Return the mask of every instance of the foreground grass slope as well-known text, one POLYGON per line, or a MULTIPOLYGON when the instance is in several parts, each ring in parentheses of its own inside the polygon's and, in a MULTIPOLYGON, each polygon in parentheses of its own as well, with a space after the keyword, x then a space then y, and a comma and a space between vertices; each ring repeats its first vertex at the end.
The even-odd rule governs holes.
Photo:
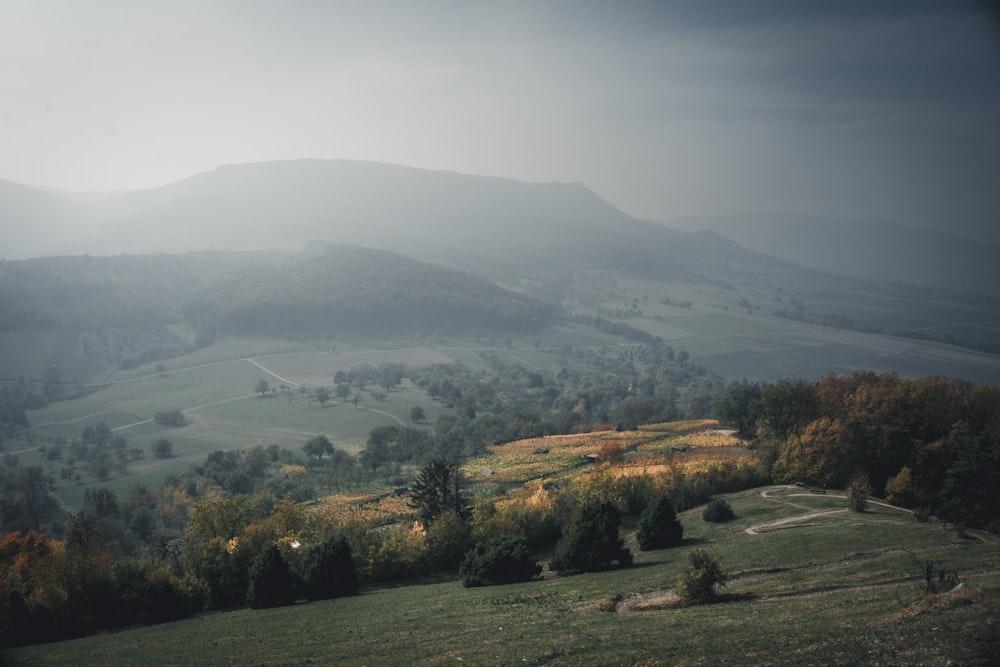
POLYGON ((1000 642, 1000 543, 988 536, 961 537, 937 523, 916 523, 906 512, 876 504, 863 515, 846 512, 846 500, 833 493, 817 495, 792 487, 768 487, 726 496, 739 518, 723 525, 703 522, 700 507, 680 515, 686 535, 682 547, 658 552, 638 552, 630 532, 628 542, 638 556, 632 569, 560 578, 547 573, 541 582, 465 590, 456 580, 369 591, 357 597, 264 611, 242 610, 78 640, 14 650, 2 657, 10 665, 128 665, 140 660, 151 664, 272 665, 331 664, 371 665, 516 664, 674 665, 745 664, 901 665, 994 664, 1000 642), (698 606, 680 606, 669 591, 694 548, 704 548, 717 555, 732 577, 719 602, 698 606), (917 559, 934 561, 938 567, 957 571, 964 586, 948 595, 922 596, 917 559))

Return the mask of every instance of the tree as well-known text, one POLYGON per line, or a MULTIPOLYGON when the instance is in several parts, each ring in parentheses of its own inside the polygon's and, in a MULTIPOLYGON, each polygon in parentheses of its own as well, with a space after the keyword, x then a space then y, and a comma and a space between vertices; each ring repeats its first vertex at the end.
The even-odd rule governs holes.
POLYGON ((683 537, 683 526, 678 520, 670 499, 666 495, 662 495, 643 509, 636 532, 636 538, 640 548, 645 551, 665 548, 681 544, 683 537))
POLYGON ((321 387, 316 390, 314 394, 314 398, 320 403, 321 407, 325 407, 325 403, 329 401, 331 397, 330 393, 325 387, 321 387))
POLYGON ((152 452, 156 458, 168 458, 172 456, 172 444, 168 439, 160 438, 152 446, 152 452))
POLYGON ((417 510, 420 520, 427 526, 441 513, 450 510, 463 519, 468 519, 469 509, 464 490, 464 481, 459 468, 440 459, 436 459, 421 469, 411 486, 411 495, 407 505, 417 510))
POLYGON ((308 600, 318 600, 357 595, 359 588, 359 579, 349 543, 344 536, 331 536, 306 553, 302 574, 304 594, 308 600))
POLYGON ((620 512, 612 502, 591 502, 580 508, 564 535, 556 545, 554 554, 550 562, 551 569, 565 573, 600 571, 630 566, 633 560, 631 552, 624 546, 624 540, 619 537, 620 512))
POLYGON ((161 378, 166 376, 167 368, 165 364, 161 363, 156 363, 155 369, 161 378))
POLYGON ((269 608, 293 604, 296 598, 295 581, 287 563, 276 545, 271 544, 255 557, 250 566, 246 602, 252 609, 269 608))
POLYGON ((497 535, 477 544, 467 553, 460 566, 460 572, 464 587, 500 585, 530 581, 541 575, 542 567, 531 555, 524 537, 509 535, 497 535))
POLYGON ((688 555, 692 566, 689 571, 679 573, 677 591, 681 598, 690 602, 702 602, 710 600, 715 596, 716 586, 724 586, 728 576, 722 569, 718 560, 708 552, 702 549, 696 549, 688 555))
POLYGON ((860 513, 866 511, 869 497, 871 491, 868 476, 863 473, 857 473, 850 481, 846 490, 849 508, 852 511, 860 513))
POLYGON ((446 511, 437 516, 433 522, 427 528, 425 538, 427 549, 426 558, 430 570, 453 571, 457 569, 471 546, 471 527, 467 521, 452 511, 446 511))
POLYGON ((270 391, 270 387, 268 382, 264 379, 259 379, 255 386, 255 391, 263 396, 264 396, 270 391))
POLYGON ((347 401, 346 400, 351 393, 351 389, 349 385, 345 383, 338 383, 335 388, 336 395, 343 401, 347 401))
POLYGON ((411 408, 410 415, 411 421, 415 423, 421 421, 426 418, 426 414, 424 409, 420 406, 415 406, 411 408))
POLYGON ((743 382, 733 382, 728 389, 716 402, 713 409, 716 417, 720 422, 734 426, 740 435, 748 437, 755 435, 758 421, 758 406, 761 395, 760 387, 755 383, 751 384, 744 380, 743 382))
MULTIPOLYGON (((155 412, 154 421, 158 424, 168 426, 179 427, 184 426, 186 423, 185 417, 181 411, 177 409, 155 412)), ((110 433, 108 438, 110 441, 110 433)))
POLYGON ((735 514, 730 504, 724 499, 715 498, 710 501, 703 512, 702 517, 704 521, 716 523, 721 523, 729 521, 735 518, 735 514))
POLYGON ((320 458, 325 454, 332 454, 335 449, 325 435, 317 435, 307 441, 303 447, 304 453, 311 458, 320 458))

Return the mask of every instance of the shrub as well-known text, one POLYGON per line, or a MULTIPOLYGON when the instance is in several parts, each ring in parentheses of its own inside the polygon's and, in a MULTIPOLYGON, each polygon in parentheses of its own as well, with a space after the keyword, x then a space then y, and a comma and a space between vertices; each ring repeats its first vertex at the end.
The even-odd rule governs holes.
POLYGON ((500 585, 529 581, 540 575, 542 568, 530 555, 525 538, 517 536, 501 535, 480 543, 467 553, 460 567, 460 573, 465 587, 500 585))
POLYGON ((678 520, 674 509, 668 497, 662 496, 649 505, 641 514, 636 533, 636 538, 640 548, 645 551, 665 548, 680 544, 683 538, 683 526, 678 520))
POLYGON ((307 552, 302 570, 303 592, 308 600, 328 599, 356 595, 359 590, 359 579, 350 546, 344 536, 332 536, 307 552))
POLYGON ((632 565, 632 553, 624 546, 624 540, 619 537, 620 512, 612 502, 591 502, 582 507, 556 546, 550 565, 553 570, 564 572, 583 572, 600 571, 632 565))
POLYGON ((276 546, 272 544, 255 557, 251 565, 249 573, 249 585, 247 591, 247 605, 255 609, 283 606, 293 604, 296 598, 295 581, 287 563, 276 546))
POLYGON ((683 599, 690 602, 702 602, 712 599, 715 595, 716 586, 724 586, 728 576, 722 569, 717 559, 705 550, 697 549, 688 554, 692 565, 691 570, 678 574, 677 594, 683 599))
POLYGON ((722 499, 714 499, 709 502, 704 511, 702 517, 705 522, 722 523, 735 519, 735 514, 730 504, 726 501, 722 499))
POLYGON ((861 473, 851 479, 846 490, 849 508, 852 511, 860 513, 866 511, 868 504, 869 495, 871 491, 867 475, 861 473))

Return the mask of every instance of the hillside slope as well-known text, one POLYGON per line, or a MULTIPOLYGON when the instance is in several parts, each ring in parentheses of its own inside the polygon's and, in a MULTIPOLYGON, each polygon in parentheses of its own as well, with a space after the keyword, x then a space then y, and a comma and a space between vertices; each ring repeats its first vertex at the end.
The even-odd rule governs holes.
POLYGON ((939 231, 909 229, 885 220, 838 219, 786 214, 758 214, 731 216, 678 218, 667 222, 669 226, 691 230, 711 230, 749 249, 768 253, 799 265, 837 275, 849 275, 885 281, 913 283, 920 285, 945 285, 996 289, 1000 284, 1000 248, 939 231))

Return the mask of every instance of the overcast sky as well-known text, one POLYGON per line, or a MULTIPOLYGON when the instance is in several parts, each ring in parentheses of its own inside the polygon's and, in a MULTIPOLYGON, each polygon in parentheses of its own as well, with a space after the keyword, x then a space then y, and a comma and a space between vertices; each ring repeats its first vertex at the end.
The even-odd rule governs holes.
POLYGON ((74 190, 116 190, 154 187, 226 164, 303 157, 360 159, 537 181, 581 182, 637 218, 666 220, 679 215, 779 211, 886 218, 909 226, 949 228, 1000 243, 1000 24, 979 5, 950 1, 812 2, 780 1, 569 2, 276 1, 0 0, 0 179, 74 190))

